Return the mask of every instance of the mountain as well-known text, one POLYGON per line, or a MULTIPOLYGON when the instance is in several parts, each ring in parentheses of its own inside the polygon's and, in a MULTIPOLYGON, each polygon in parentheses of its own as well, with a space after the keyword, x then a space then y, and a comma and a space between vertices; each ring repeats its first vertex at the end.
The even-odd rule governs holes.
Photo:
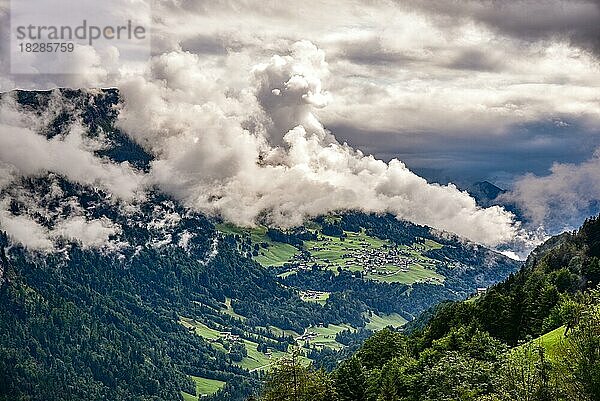
POLYGON ((540 400, 600 400, 600 276, 600 216, 587 220, 579 230, 552 238, 533 252, 521 270, 483 293, 466 301, 443 303, 411 324, 407 335, 388 329, 378 332, 368 339, 355 353, 336 363, 332 373, 307 369, 292 362, 278 366, 268 381, 261 400, 402 400, 540 400), (285 386, 284 377, 291 371, 303 381, 295 387, 285 386))
POLYGON ((499 196, 507 192, 507 191, 502 189, 491 183, 487 181, 480 181, 482 182, 477 182, 470 186, 468 192, 474 197, 478 204, 484 207, 487 207, 495 204, 494 201, 496 201, 499 196))
MULTIPOLYGON (((266 226, 242 228, 192 210, 152 187, 141 197, 114 199, 102 186, 68 170, 70 157, 80 157, 79 153, 64 154, 59 151, 71 150, 73 126, 82 125, 81 141, 89 152, 131 173, 148 170, 154 157, 118 128, 119 92, 115 89, 89 91, 64 89, 38 92, 16 91, 1 95, 1 100, 40 118, 35 137, 56 146, 60 162, 53 171, 37 171, 27 176, 11 176, 11 181, 0 188, 1 219, 26 233, 20 241, 4 233, 0 236, 0 392, 0 400, 63 400, 68 393, 71 400, 191 400, 205 394, 207 400, 241 400, 257 392, 266 370, 285 357, 298 354, 303 363, 322 359, 338 350, 351 349, 375 331, 389 325, 399 327, 443 300, 460 300, 509 276, 518 269, 518 263, 493 251, 452 235, 383 215, 345 211, 308 220, 303 226, 285 229, 266 226)), ((107 166, 101 166, 103 174, 111 175, 107 166)))

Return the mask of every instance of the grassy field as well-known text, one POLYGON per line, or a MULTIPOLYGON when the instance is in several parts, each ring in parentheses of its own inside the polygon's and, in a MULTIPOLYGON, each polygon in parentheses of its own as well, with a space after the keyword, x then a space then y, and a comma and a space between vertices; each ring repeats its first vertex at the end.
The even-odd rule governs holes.
POLYGON ((196 386, 196 395, 192 395, 184 392, 182 394, 184 401, 196 401, 203 396, 211 395, 215 393, 223 387, 226 383, 222 381, 211 379, 204 378, 200 377, 190 376, 191 379, 195 382, 196 386))
POLYGON ((326 347, 334 349, 340 349, 344 346, 336 341, 335 342, 335 338, 338 333, 351 327, 350 326, 342 325, 335 325, 331 324, 326 327, 311 327, 307 329, 307 332, 314 332, 318 336, 308 341, 311 346, 326 347))
POLYGON ((280 266, 290 261, 294 254, 298 253, 298 249, 291 245, 272 241, 266 236, 267 228, 263 226, 259 226, 254 228, 242 228, 229 224, 222 223, 216 225, 217 230, 225 234, 245 236, 249 235, 253 244, 259 243, 264 243, 269 244, 267 248, 260 248, 260 254, 253 259, 264 266, 280 266))
POLYGON ((534 341, 535 341, 546 349, 549 357, 552 358, 555 356, 559 346, 561 342, 565 337, 565 333, 566 327, 562 326, 554 330, 543 335, 534 341))
POLYGON ((444 246, 432 240, 428 239, 426 240, 425 241, 425 250, 440 249, 444 246))
POLYGON ((285 263, 289 262, 292 258, 299 250, 291 245, 282 243, 272 242, 267 249, 262 248, 258 257, 253 257, 257 262, 264 266, 281 266, 285 263))
MULTIPOLYGON (((320 234, 317 241, 305 241, 304 249, 310 252, 318 264, 325 265, 334 272, 339 268, 346 268, 353 271, 361 271, 365 269, 358 263, 351 263, 355 258, 348 256, 361 251, 366 246, 370 249, 380 249, 391 245, 390 242, 369 236, 364 231, 358 233, 346 232, 347 237, 343 239, 320 234)), ((408 253, 412 259, 420 262, 410 264, 407 272, 402 272, 398 266, 388 265, 383 269, 396 273, 388 275, 369 274, 367 277, 374 280, 385 282, 399 282, 407 284, 418 282, 428 281, 435 284, 443 282, 444 278, 433 270, 433 261, 422 255, 422 252, 432 249, 438 249, 443 246, 429 239, 423 244, 416 244, 412 247, 400 246, 399 249, 408 253)), ((260 257, 256 259, 261 263, 264 259, 260 257)), ((284 263, 280 260, 279 266, 284 263)))
POLYGON ((388 243, 388 242, 369 236, 363 232, 356 233, 352 232, 346 232, 347 237, 344 239, 319 234, 318 240, 314 241, 305 241, 304 248, 321 264, 330 264, 333 271, 340 267, 346 267, 346 261, 351 259, 343 256, 353 252, 360 251, 366 245, 372 249, 377 249, 381 248, 388 243))
POLYGON ((180 323, 187 328, 194 328, 195 333, 200 336, 207 339, 218 339, 220 336, 219 331, 211 328, 200 322, 187 318, 183 317, 180 319, 180 323))
POLYGON ((243 340, 247 350, 248 356, 244 358, 241 362, 237 363, 240 367, 250 370, 256 369, 264 366, 268 366, 272 361, 271 359, 275 357, 274 354, 270 360, 269 356, 258 351, 257 350, 258 344, 254 342, 247 340, 243 340))
MULTIPOLYGON (((272 350, 270 355, 261 353, 257 349, 258 344, 248 340, 244 340, 244 341, 248 354, 241 362, 236 364, 241 367, 251 371, 264 370, 268 370, 271 365, 280 359, 287 356, 291 356, 291 352, 284 352, 272 350)), ((302 355, 300 357, 300 362, 306 365, 310 364, 311 360, 302 355)))
POLYGON ((388 326, 396 327, 400 327, 407 323, 408 321, 398 314, 394 314, 384 315, 380 315, 374 314, 369 318, 369 322, 367 323, 366 328, 374 331, 378 331, 388 326))
MULTIPOLYGON (((276 335, 279 336, 283 335, 288 336, 296 337, 303 333, 297 333, 291 330, 284 330, 278 327, 274 326, 269 326, 269 330, 276 335)), ((266 327, 260 326, 256 326, 258 327, 266 329, 266 327)))
MULTIPOLYGON (((546 354, 549 359, 555 358, 561 343, 564 340, 566 327, 562 326, 554 330, 544 334, 537 338, 532 340, 526 344, 531 344, 531 343, 540 345, 546 350, 546 354)), ((525 345, 520 345, 512 349, 517 350, 523 347, 525 345)))
POLYGON ((181 394, 184 401, 197 401, 198 399, 198 397, 193 395, 191 395, 187 393, 182 391, 181 394))
MULTIPOLYGON (((247 351, 247 356, 235 364, 245 369, 252 370, 267 370, 272 363, 285 356, 290 355, 289 353, 273 350, 269 354, 265 354, 257 350, 258 346, 257 342, 251 341, 246 339, 242 339, 247 351)), ((188 318, 182 317, 179 323, 189 329, 193 328, 196 334, 206 339, 211 340, 219 339, 221 336, 219 330, 212 329, 205 324, 188 318)), ((288 331, 284 331, 279 328, 271 327, 270 329, 275 333, 283 333, 297 337, 299 334, 288 331)), ((211 342, 211 346, 221 352, 227 353, 227 351, 220 342, 211 342)), ((302 361, 308 364, 310 360, 302 356, 302 361)), ((226 304, 230 307, 230 302, 226 304)), ((222 331, 227 331, 225 327, 222 331)))

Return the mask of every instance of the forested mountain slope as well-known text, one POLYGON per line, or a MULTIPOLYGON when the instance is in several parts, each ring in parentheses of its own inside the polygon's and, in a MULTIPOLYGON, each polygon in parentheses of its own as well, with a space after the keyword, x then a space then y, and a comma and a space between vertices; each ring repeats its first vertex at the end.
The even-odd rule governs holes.
POLYGON ((412 333, 407 335, 391 330, 380 331, 366 341, 356 353, 340 363, 331 373, 307 369, 290 361, 281 364, 271 374, 263 393, 262 400, 340 400, 349 401, 410 400, 547 401, 600 400, 600 293, 599 289, 600 217, 588 219, 579 231, 552 238, 534 251, 522 269, 503 282, 492 287, 482 296, 461 302, 445 303, 412 324, 412 333), (285 379, 291 376, 303 378, 300 385, 290 386, 285 379))
MULTIPOLYGON (((517 269, 517 263, 497 253, 451 235, 396 219, 390 215, 371 215, 348 211, 307 221, 306 226, 289 229, 262 227, 261 232, 230 226, 215 217, 195 212, 153 188, 128 203, 113 198, 100 187, 72 180, 58 169, 16 178, 0 190, 3 217, 12 222, 31 221, 53 238, 37 251, 2 233, 0 239, 0 400, 192 400, 207 394, 206 400, 241 400, 257 392, 264 374, 277 360, 297 352, 304 365, 361 340, 388 324, 399 326, 441 301, 463 299, 477 290, 501 280, 517 269), (109 230, 104 243, 82 242, 71 235, 85 220, 109 230)), ((70 140, 74 124, 82 124, 81 141, 88 141, 95 156, 112 160, 133 171, 146 171, 154 158, 116 126, 120 93, 114 89, 87 91, 63 89, 43 92, 16 91, 0 96, 26 111, 43 117, 35 138, 61 145, 70 140)))

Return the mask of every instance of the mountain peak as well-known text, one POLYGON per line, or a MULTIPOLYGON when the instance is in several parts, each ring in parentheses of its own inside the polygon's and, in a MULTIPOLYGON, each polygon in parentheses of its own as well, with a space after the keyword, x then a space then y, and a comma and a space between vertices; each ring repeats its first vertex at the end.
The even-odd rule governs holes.
POLYGON ((488 181, 480 181, 471 185, 468 192, 476 199, 477 203, 483 206, 487 207, 499 196, 507 192, 507 191, 495 185, 488 181))

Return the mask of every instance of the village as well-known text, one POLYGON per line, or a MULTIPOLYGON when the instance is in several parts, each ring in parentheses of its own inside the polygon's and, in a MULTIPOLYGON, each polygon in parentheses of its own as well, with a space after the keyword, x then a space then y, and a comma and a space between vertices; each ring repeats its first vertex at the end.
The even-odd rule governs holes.
MULTIPOLYGON (((380 247, 375 248, 365 240, 360 239, 346 240, 355 246, 351 247, 335 261, 327 258, 320 258, 313 256, 320 251, 326 251, 328 248, 327 244, 321 245, 314 245, 304 250, 293 255, 289 262, 283 265, 291 270, 310 270, 314 268, 321 269, 335 269, 340 268, 358 272, 362 272, 363 275, 374 275, 383 276, 409 272, 411 265, 418 263, 424 263, 422 259, 417 257, 412 253, 406 250, 400 249, 398 246, 385 244, 380 247)), ((329 238, 325 238, 318 242, 333 241, 329 238)))

